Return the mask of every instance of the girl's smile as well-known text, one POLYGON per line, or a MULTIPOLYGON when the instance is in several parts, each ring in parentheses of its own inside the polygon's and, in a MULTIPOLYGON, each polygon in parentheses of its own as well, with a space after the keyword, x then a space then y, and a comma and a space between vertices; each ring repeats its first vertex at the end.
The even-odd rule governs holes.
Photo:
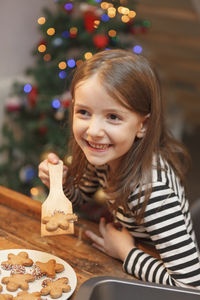
POLYGON ((75 139, 83 151, 89 162, 94 165, 98 165, 109 164, 111 168, 116 167, 120 157, 128 151, 132 145, 136 137, 141 137, 140 132, 143 127, 143 122, 145 118, 136 113, 129 110, 123 106, 110 96, 101 85, 97 75, 94 76, 79 84, 75 90, 73 120, 73 131, 75 139))
POLYGON ((97 143, 86 141, 86 142, 91 149, 91 151, 104 151, 108 149, 110 145, 108 144, 103 144, 97 143))

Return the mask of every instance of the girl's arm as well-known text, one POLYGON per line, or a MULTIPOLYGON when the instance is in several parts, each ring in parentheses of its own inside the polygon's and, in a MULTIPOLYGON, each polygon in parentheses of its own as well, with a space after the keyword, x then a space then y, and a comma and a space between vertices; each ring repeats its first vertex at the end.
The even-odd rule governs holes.
POLYGON ((90 164, 88 164, 84 175, 81 181, 79 186, 74 186, 70 189, 68 189, 67 185, 64 185, 64 192, 65 194, 70 200, 73 204, 74 208, 82 204, 92 200, 92 198, 94 194, 97 190, 99 186, 99 181, 98 176, 97 176, 95 167, 90 164))
POLYGON ((136 247, 134 239, 130 232, 131 228, 126 219, 127 229, 123 228, 121 231, 115 228, 113 224, 105 224, 105 220, 101 220, 99 228, 101 236, 98 236, 90 231, 86 232, 87 236, 91 238, 95 247, 113 257, 123 261, 123 267, 126 272, 141 280, 151 282, 162 284, 166 284, 174 286, 185 287, 191 286, 200 288, 200 265, 198 253, 193 237, 192 226, 188 222, 189 218, 188 213, 187 203, 181 203, 173 191, 169 188, 159 183, 159 185, 153 186, 152 195, 149 201, 147 209, 145 213, 143 225, 147 233, 154 244, 156 249, 160 256, 159 260, 136 247))
POLYGON ((140 250, 138 248, 134 248, 130 251, 125 260, 123 266, 126 272, 142 280, 152 282, 177 286, 185 286, 189 285, 200 288, 200 267, 199 254, 196 245, 189 212, 188 204, 185 198, 180 201, 180 200, 172 189, 171 189, 165 184, 160 183, 152 187, 152 194, 145 213, 143 225, 150 238, 153 242, 160 256, 160 260, 156 259, 140 250))

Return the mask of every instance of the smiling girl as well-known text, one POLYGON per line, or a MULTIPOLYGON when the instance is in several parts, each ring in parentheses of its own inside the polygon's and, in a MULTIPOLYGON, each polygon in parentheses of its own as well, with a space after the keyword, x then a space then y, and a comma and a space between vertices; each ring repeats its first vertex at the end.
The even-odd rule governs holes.
MULTIPOLYGON (((99 230, 101 237, 90 231, 85 232, 93 242, 94 246, 111 256, 121 260, 125 271, 141 280, 178 286, 191 286, 200 288, 200 262, 189 210, 188 202, 185 196, 184 182, 188 161, 188 156, 182 145, 175 141, 166 128, 162 102, 158 80, 149 62, 143 57, 124 50, 109 50, 100 52, 79 66, 74 75, 71 87, 72 99, 72 132, 71 145, 73 161, 69 169, 64 168, 63 179, 66 196, 72 201, 74 207, 90 201, 98 188, 102 187, 106 195, 108 207, 114 218, 114 223, 106 223, 104 218, 100 220, 99 230), (154 246, 160 258, 153 257, 136 246, 137 238, 154 246), (116 229, 115 222, 121 223, 122 230, 116 229)), ((53 152, 39 166, 39 176, 45 185, 49 186, 48 162, 57 163, 59 159, 53 152)))

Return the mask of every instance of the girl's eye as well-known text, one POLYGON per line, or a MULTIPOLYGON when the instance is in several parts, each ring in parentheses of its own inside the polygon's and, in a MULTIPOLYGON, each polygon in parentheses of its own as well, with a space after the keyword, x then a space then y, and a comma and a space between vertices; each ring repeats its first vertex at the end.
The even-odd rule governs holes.
POLYGON ((120 117, 115 114, 110 114, 109 117, 110 120, 115 121, 119 121, 120 119, 120 117))
POLYGON ((88 115, 88 112, 84 109, 79 109, 77 112, 78 114, 83 115, 88 115))

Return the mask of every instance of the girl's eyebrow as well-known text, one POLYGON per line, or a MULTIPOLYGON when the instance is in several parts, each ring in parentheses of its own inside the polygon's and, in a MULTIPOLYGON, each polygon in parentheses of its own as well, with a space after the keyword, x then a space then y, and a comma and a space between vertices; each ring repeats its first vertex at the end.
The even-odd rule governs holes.
MULTIPOLYGON (((105 109, 102 111, 106 113, 111 113, 115 114, 114 113, 123 115, 127 114, 127 110, 125 110, 127 109, 123 110, 123 107, 117 108, 109 107, 105 109)), ((88 106, 84 104, 76 102, 75 101, 74 107, 82 108, 86 109, 90 109, 90 106, 88 106)))

